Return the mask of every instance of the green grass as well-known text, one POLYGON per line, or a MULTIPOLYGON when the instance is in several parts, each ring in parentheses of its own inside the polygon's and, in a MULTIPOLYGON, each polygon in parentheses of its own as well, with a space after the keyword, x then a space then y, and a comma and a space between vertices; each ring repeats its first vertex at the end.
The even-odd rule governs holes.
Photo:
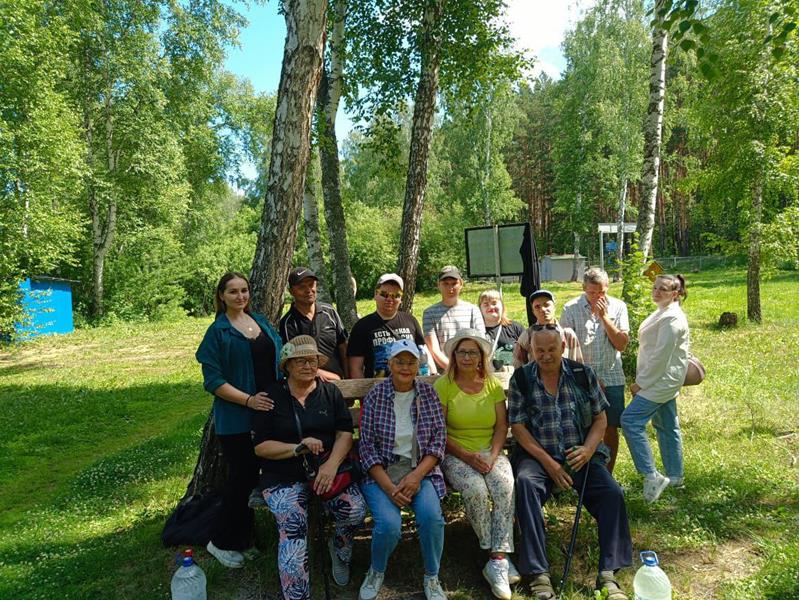
MULTIPOLYGON (((187 319, 173 323, 116 325, 42 339, 0 351, 0 598, 168 598, 174 551, 160 546, 160 529, 185 488, 194 465, 201 429, 210 406, 193 353, 210 319, 187 319)), ((691 274, 686 309, 691 325, 693 348, 708 368, 708 379, 700 387, 687 389, 678 402, 685 436, 686 488, 668 492, 653 508, 646 504, 623 442, 616 476, 628 489, 628 508, 636 549, 655 548, 675 587, 675 598, 770 599, 799 598, 799 549, 795 532, 799 526, 799 401, 799 305, 796 301, 799 273, 781 273, 763 283, 763 324, 721 331, 715 325, 721 312, 729 310, 745 316, 745 273, 739 269, 691 274)), ((442 579, 452 598, 491 598, 480 574, 483 557, 455 499, 446 501, 448 524, 442 579)), ((269 518, 261 512, 258 522, 258 542, 264 556, 237 573, 224 570, 199 550, 198 559, 208 576, 210 598, 239 598, 245 589, 277 593, 274 559, 275 533, 269 518)), ((389 567, 385 598, 418 597, 422 568, 410 525, 389 567)), ((563 600, 590 597, 596 559, 596 528, 587 513, 582 525, 571 580, 563 600)), ((573 515, 574 498, 565 495, 548 506, 547 514, 553 574, 559 574, 573 515)), ((368 536, 356 543, 353 584, 336 597, 353 598, 368 562, 368 536)), ((506 285, 505 296, 512 318, 525 322, 524 304, 516 285, 506 285)), ((581 293, 577 284, 551 284, 560 305, 581 293)), ((415 315, 437 299, 434 293, 417 295, 415 315)), ((465 298, 474 302, 485 284, 467 284, 465 298)), ((619 574, 622 584, 631 588, 633 568, 619 574)), ((371 300, 358 303, 361 315, 373 311, 371 300)))

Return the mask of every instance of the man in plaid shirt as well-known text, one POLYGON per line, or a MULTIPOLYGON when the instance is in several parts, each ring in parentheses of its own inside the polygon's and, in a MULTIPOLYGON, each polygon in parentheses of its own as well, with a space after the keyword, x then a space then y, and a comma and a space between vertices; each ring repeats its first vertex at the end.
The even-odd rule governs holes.
POLYGON ((554 487, 560 489, 572 487, 579 492, 586 477, 584 505, 597 521, 600 547, 597 589, 607 588, 609 600, 625 600, 628 596, 619 588, 614 571, 632 564, 632 544, 622 489, 603 465, 608 450, 601 445, 606 423, 607 401, 592 369, 562 359, 565 346, 563 331, 558 325, 534 326, 532 342, 534 361, 513 374, 509 387, 509 420, 517 446, 513 459, 516 480, 516 509, 522 536, 518 560, 519 572, 532 577, 531 590, 534 598, 544 600, 555 598, 549 572, 543 514, 543 507, 554 487), (584 378, 576 374, 579 368, 584 368, 584 378), (584 415, 591 423, 586 427, 584 415))

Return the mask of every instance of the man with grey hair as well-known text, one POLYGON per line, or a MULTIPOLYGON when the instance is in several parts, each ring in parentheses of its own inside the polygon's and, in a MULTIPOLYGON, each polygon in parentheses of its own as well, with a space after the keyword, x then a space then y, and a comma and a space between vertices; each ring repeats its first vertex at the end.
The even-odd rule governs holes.
POLYGON ((602 440, 606 424, 607 402, 595 374, 591 368, 563 357, 565 338, 561 327, 553 324, 533 325, 532 338, 534 361, 515 371, 509 383, 508 410, 512 433, 517 445, 513 455, 516 490, 516 512, 521 532, 517 563, 521 574, 531 577, 531 595, 537 600, 555 599, 547 556, 543 508, 554 488, 584 490, 584 505, 597 522, 599 545, 599 560, 596 590, 607 589, 608 600, 625 600, 629 597, 621 590, 615 576, 615 571, 632 564, 632 544, 623 491, 603 464, 609 453, 602 440))
POLYGON ((584 363, 592 367, 600 381, 610 406, 607 411, 607 426, 604 439, 611 452, 608 470, 612 473, 618 451, 620 418, 624 408, 625 377, 623 372, 621 354, 629 342, 629 322, 627 306, 622 300, 607 295, 608 275, 603 269, 592 267, 585 272, 583 280, 583 295, 565 304, 560 320, 560 325, 573 329, 579 340, 584 363))

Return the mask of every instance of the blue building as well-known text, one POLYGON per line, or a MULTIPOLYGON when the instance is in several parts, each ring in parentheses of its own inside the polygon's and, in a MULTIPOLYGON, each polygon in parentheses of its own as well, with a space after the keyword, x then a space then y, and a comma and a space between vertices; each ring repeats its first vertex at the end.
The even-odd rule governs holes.
POLYGON ((28 339, 42 335, 60 333, 71 333, 74 329, 72 303, 72 295, 71 282, 67 280, 47 277, 32 277, 20 283, 23 310, 26 316, 25 322, 17 326, 17 333, 20 338, 28 339))

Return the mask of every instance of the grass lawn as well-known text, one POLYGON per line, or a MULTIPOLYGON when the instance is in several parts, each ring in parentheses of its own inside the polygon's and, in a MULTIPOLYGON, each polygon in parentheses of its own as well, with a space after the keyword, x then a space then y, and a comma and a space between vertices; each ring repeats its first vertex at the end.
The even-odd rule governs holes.
MULTIPOLYGON (((160 546, 160 528, 184 490, 194 465, 201 429, 210 407, 193 354, 210 319, 186 319, 181 322, 109 326, 0 349, 0 599, 168 598, 175 550, 160 546)), ((686 389, 678 402, 685 441, 686 487, 667 491, 654 507, 643 504, 641 484, 622 441, 616 475, 625 487, 635 549, 655 549, 672 581, 677 599, 799 599, 799 376, 799 273, 780 273, 762 284, 764 323, 723 331, 714 326, 720 313, 729 309, 745 317, 745 273, 739 269, 691 274, 686 306, 694 350, 708 368, 708 380, 699 387, 686 389)), ((258 544, 264 556, 237 572, 227 571, 200 549, 197 558, 208 577, 209 597, 227 599, 279 597, 274 558, 276 535, 267 514, 258 514, 258 544)), ((479 572, 485 559, 464 519, 457 499, 446 500, 448 522, 441 578, 452 599, 492 598, 479 572)), ((388 570, 384 598, 420 598, 421 559, 409 525, 388 570)), ((596 528, 586 512, 581 529, 569 588, 561 599, 590 598, 597 557, 596 528)), ((564 494, 547 509, 550 553, 554 575, 560 573, 573 515, 574 497, 564 494)), ((368 562, 368 535, 356 544, 352 585, 335 593, 336 598, 354 598, 368 562)), ((512 317, 525 322, 524 306, 517 285, 507 285, 504 290, 512 317)), ((551 284, 560 304, 581 292, 577 284, 551 284)), ((436 300, 435 295, 419 295, 414 313, 436 300)), ((465 298, 474 302, 483 284, 468 285, 465 298)), ((634 568, 620 572, 621 583, 630 590, 634 568)), ((361 315, 373 311, 371 300, 359 304, 361 315)), ((316 577, 315 595, 321 594, 321 582, 316 577)))

